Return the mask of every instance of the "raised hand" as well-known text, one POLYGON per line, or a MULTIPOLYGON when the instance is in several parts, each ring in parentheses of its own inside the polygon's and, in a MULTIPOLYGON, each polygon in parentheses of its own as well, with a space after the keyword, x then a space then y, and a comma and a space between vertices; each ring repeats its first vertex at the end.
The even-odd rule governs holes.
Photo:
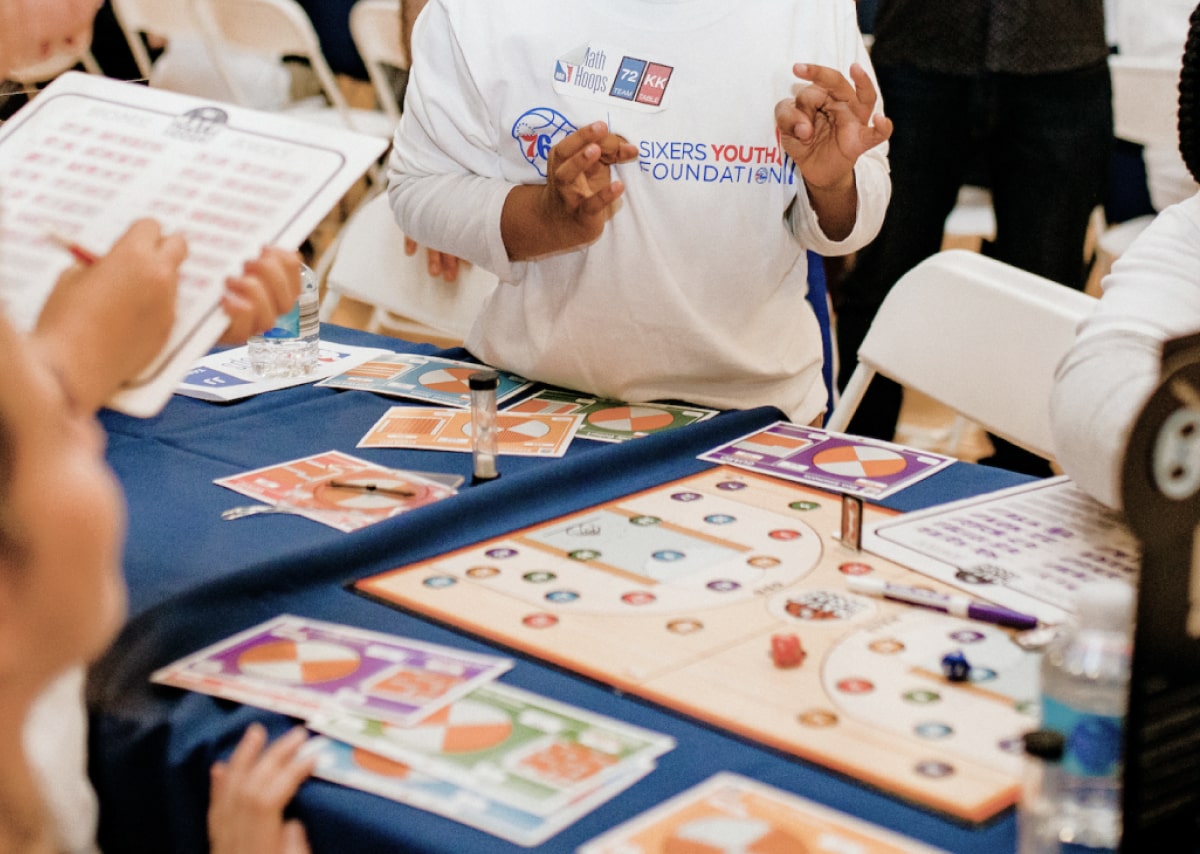
POLYGON ((778 102, 774 112, 783 148, 795 162, 810 189, 832 189, 852 186, 854 164, 862 154, 887 140, 892 132, 892 121, 874 111, 878 98, 872 79, 859 64, 851 65, 849 81, 836 69, 817 65, 795 64, 793 71, 797 77, 808 82, 795 97, 778 102))

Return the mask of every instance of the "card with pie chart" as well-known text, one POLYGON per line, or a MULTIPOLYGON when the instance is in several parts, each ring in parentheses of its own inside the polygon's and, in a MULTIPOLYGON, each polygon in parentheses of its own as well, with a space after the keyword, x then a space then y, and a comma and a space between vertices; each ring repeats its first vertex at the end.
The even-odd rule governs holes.
POLYGON ((416 770, 406 765, 365 750, 321 736, 310 739, 303 749, 304 755, 315 757, 314 777, 370 793, 434 813, 525 847, 538 845, 635 783, 651 770, 648 766, 631 766, 626 776, 615 778, 567 807, 547 815, 540 815, 511 806, 454 783, 416 770))
POLYGON ((581 396, 574 392, 558 389, 545 389, 507 408, 506 413, 577 414, 583 418, 576 437, 608 442, 621 442, 709 419, 716 414, 716 410, 699 407, 661 403, 631 403, 581 396))
POLYGON ((577 854, 677 854, 797 854, 825 852, 853 852, 857 854, 934 854, 939 850, 827 807, 736 774, 724 772, 713 777, 582 846, 577 854))
POLYGON ((713 462, 736 466, 836 492, 876 500, 884 498, 954 463, 953 458, 884 441, 852 436, 784 422, 779 422, 703 454, 699 458, 713 462))
POLYGON ((456 489, 449 484, 462 479, 449 480, 437 473, 419 473, 384 467, 338 451, 330 451, 218 479, 214 483, 267 504, 292 508, 293 513, 347 532, 352 531, 456 494, 456 489))
MULTIPOLYGON (((444 406, 466 408, 470 407, 470 391, 468 381, 470 374, 487 367, 479 364, 420 354, 389 353, 371 360, 316 385, 338 388, 364 390, 395 397, 401 397, 444 406)), ((532 382, 514 374, 498 370, 497 402, 503 402, 532 386, 532 382)))
POLYGON ((398 727, 351 715, 322 715, 309 720, 309 728, 330 737, 375 753, 525 811, 545 816, 565 807, 612 780, 627 777, 632 767, 645 768, 676 745, 671 737, 634 726, 495 681, 476 690, 409 727, 398 727))
POLYGON ((229 699, 304 719, 335 709, 374 717, 401 725, 412 725, 510 669, 510 659, 473 653, 382 633, 288 615, 282 615, 201 650, 153 673, 150 681, 229 699))
MULTIPOLYGON (((358 447, 419 449, 468 452, 472 450, 472 413, 460 410, 432 407, 398 406, 389 409, 358 443, 358 447)), ((498 452, 503 455, 552 457, 563 457, 582 420, 582 415, 558 415, 504 411, 497 413, 496 426, 498 452)))

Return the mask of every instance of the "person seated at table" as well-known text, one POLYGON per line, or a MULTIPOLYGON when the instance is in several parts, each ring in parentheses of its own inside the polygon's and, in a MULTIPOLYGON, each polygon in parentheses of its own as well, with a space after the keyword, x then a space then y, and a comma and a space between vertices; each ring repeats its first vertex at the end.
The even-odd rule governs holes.
POLYGON ((629 0, 597 6, 580 2, 433 0, 420 12, 413 38, 413 69, 389 164, 389 196, 401 228, 415 240, 484 267, 502 279, 468 335, 467 348, 479 360, 543 382, 628 401, 678 399, 723 409, 773 405, 797 423, 813 423, 826 408, 820 329, 806 296, 808 248, 827 255, 849 254, 871 240, 879 226, 890 194, 885 145, 892 128, 880 109, 853 5, 832 0, 754 0, 750 9, 709 2, 700 7, 629 0), (733 66, 713 58, 738 55, 733 66))
MULTIPOLYGON (((1057 459, 1064 471, 1083 489, 1108 506, 1120 508, 1121 471, 1132 425, 1159 382, 1163 341, 1200 331, 1200 198, 1199 194, 1164 209, 1113 265, 1112 271, 1102 280, 1102 295, 1095 312, 1081 323, 1074 343, 1057 371, 1051 411, 1057 459)), ((1179 87, 1179 150, 1190 173, 1200 181, 1200 5, 1191 13, 1179 87)))

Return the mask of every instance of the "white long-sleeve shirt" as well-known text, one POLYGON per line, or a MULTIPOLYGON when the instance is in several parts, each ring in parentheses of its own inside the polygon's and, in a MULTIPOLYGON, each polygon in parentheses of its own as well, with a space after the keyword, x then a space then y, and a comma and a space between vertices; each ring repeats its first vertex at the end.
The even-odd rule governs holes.
POLYGON ((825 407, 819 330, 806 297, 806 249, 833 256, 858 250, 877 234, 890 194, 885 145, 864 154, 854 168, 860 205, 854 230, 844 241, 829 240, 820 227, 798 173, 777 142, 773 107, 798 89, 791 65, 798 61, 832 66, 847 75, 852 61, 870 68, 850 0, 552 0, 433 0, 421 13, 414 36, 414 67, 390 165, 390 197, 399 222, 410 237, 494 271, 502 279, 468 337, 467 346, 482 361, 552 384, 629 401, 680 399, 724 409, 774 404, 795 421, 811 422, 825 407), (613 169, 627 187, 601 237, 589 245, 528 262, 510 263, 499 230, 504 199, 515 184, 544 182, 548 150, 574 129, 600 119, 638 148, 638 160, 613 169))
POLYGON ((1058 369, 1051 411, 1057 458, 1064 471, 1086 491, 1109 506, 1120 507, 1121 468, 1132 425, 1159 382, 1163 341, 1200 330, 1200 194, 1164 210, 1113 265, 1112 272, 1103 280, 1103 294, 1094 314, 1082 323, 1075 344, 1058 369))

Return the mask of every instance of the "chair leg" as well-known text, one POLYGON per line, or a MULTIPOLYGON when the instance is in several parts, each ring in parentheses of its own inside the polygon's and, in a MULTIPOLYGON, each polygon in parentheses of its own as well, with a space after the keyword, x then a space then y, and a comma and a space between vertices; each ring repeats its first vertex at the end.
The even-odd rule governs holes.
POLYGON ((838 432, 845 430, 862 400, 868 386, 875 374, 875 370, 860 362, 857 366, 841 395, 839 400, 825 426, 827 430, 838 432))

